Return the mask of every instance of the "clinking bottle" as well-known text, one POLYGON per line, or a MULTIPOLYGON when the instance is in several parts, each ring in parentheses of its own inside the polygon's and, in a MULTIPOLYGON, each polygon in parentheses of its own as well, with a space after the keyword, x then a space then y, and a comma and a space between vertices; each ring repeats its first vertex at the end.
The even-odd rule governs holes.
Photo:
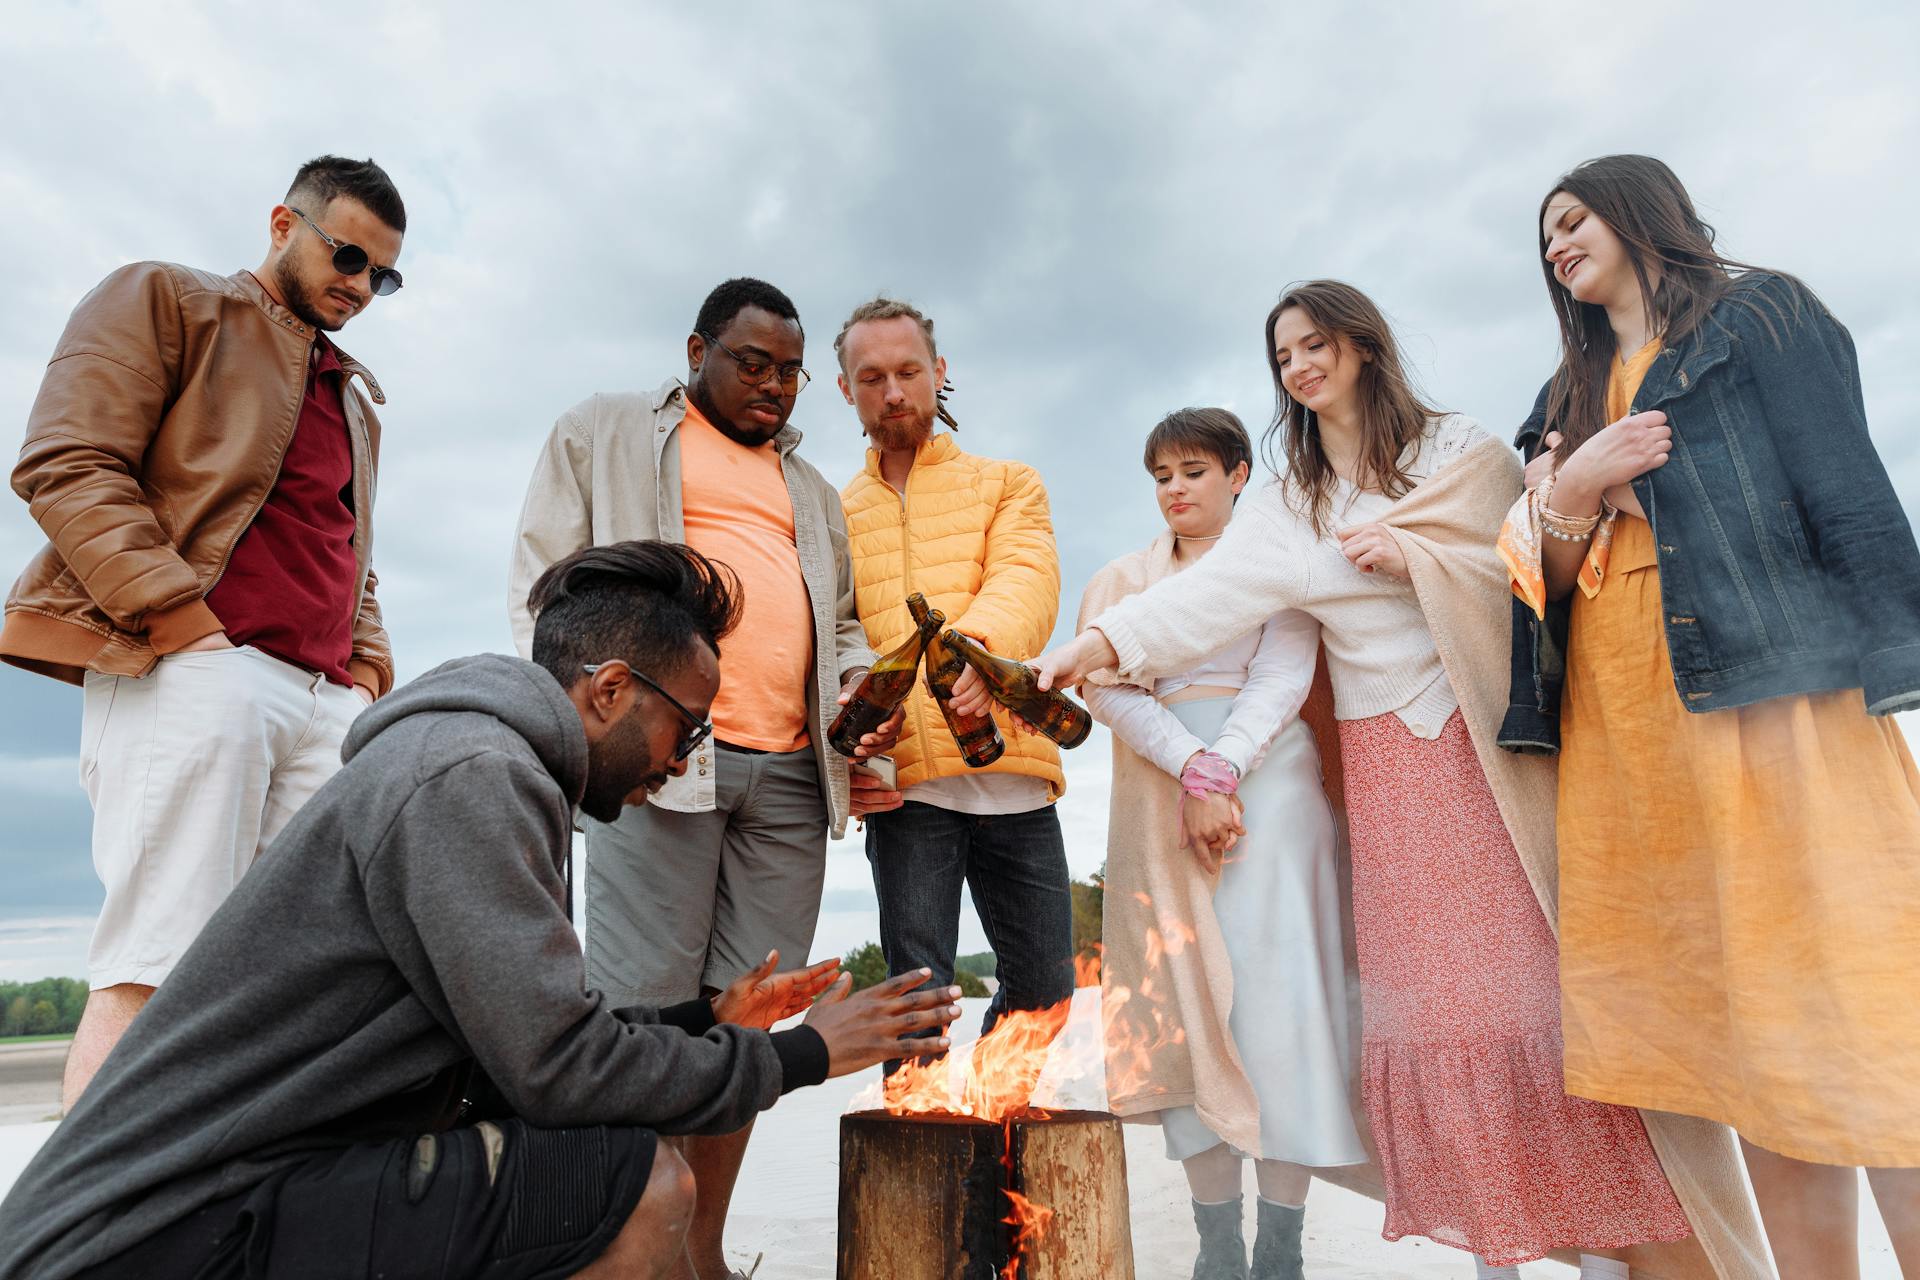
POLYGON ((927 684, 959 748, 964 762, 970 767, 981 768, 994 762, 1005 752, 1005 742, 991 716, 965 716, 954 709, 951 702, 954 684, 964 667, 963 660, 942 643, 939 632, 945 625, 944 613, 928 608, 923 598, 917 595, 909 599, 908 606, 918 622, 931 625, 936 631, 926 646, 925 661, 927 684))
MULTIPOLYGON (((829 743, 839 754, 853 758, 862 737, 877 730, 899 707, 911 692, 923 653, 929 642, 937 638, 939 625, 916 614, 916 629, 903 644, 875 662, 827 730, 829 743)), ((925 610, 924 598, 916 594, 907 601, 910 612, 916 599, 925 610)))
POLYGON ((1089 736, 1092 722, 1087 708, 1057 690, 1040 690, 1034 670, 1024 664, 997 657, 957 631, 948 628, 938 641, 975 669, 986 683, 991 695, 1033 727, 1066 749, 1078 746, 1089 736))

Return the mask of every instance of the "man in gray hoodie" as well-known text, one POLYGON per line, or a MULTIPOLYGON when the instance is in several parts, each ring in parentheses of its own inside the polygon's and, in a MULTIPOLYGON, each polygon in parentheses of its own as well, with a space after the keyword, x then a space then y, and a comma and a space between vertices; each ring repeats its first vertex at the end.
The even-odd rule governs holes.
POLYGON ((833 962, 777 975, 774 956, 709 1002, 614 1009, 586 985, 579 947, 563 906, 574 807, 605 822, 677 774, 709 730, 705 714, 718 685, 718 645, 739 615, 737 587, 727 572, 681 545, 631 542, 585 550, 554 565, 534 587, 534 662, 490 655, 449 662, 378 703, 355 722, 342 753, 346 765, 297 815, 217 913, 152 1002, 165 1015, 137 1019, 81 1100, 0 1204, 0 1278, 221 1277, 692 1276, 683 1241, 693 1202, 687 1165, 653 1134, 735 1131, 788 1091, 904 1053, 903 1036, 957 1017, 957 987, 913 993, 925 970, 851 996, 833 962), (764 1029, 825 991, 798 1028, 764 1029))

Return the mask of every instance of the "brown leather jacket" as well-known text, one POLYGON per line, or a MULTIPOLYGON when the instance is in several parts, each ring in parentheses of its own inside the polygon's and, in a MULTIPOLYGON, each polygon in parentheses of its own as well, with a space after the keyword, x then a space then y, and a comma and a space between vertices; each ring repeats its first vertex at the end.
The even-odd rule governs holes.
MULTIPOLYGON (((248 270, 224 277, 172 264, 146 262, 113 272, 78 305, 58 343, 36 399, 12 483, 51 542, 29 562, 6 601, 0 660, 78 684, 85 670, 136 676, 150 672, 159 657, 222 628, 204 600, 276 482, 300 410, 314 329, 273 300, 248 270)), ((373 589, 371 524, 380 428, 370 403, 350 379, 360 377, 377 404, 385 397, 369 372, 342 352, 348 384, 342 400, 353 449, 354 548, 360 574, 349 672, 376 697, 393 683, 390 646, 373 589)))

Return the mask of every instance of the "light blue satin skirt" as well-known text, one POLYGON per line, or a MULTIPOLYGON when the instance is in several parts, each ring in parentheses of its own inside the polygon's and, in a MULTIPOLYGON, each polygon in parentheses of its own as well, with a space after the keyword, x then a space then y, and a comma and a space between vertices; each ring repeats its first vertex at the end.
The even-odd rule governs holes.
MULTIPOLYGON (((1336 826, 1322 786, 1319 758, 1311 730, 1297 719, 1282 730, 1258 766, 1239 785, 1246 833, 1228 856, 1213 903, 1233 974, 1234 996, 1228 1027, 1260 1105, 1261 1151, 1240 1154, 1322 1168, 1362 1163, 1367 1159, 1349 1102, 1357 1050, 1349 1023, 1336 854, 1336 826)), ((1185 1160, 1221 1143, 1189 1105, 1160 1112, 1168 1157, 1185 1160)), ((1215 740, 1232 706, 1231 697, 1194 699, 1168 708, 1203 742, 1215 740)))

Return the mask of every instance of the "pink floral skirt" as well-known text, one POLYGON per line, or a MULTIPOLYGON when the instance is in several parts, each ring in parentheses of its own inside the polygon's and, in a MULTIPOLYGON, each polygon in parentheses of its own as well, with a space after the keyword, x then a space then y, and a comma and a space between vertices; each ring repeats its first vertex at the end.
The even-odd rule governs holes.
POLYGON ((1363 1004, 1363 1096, 1386 1184, 1386 1239, 1417 1235, 1474 1252, 1496 1265, 1530 1262, 1557 1248, 1608 1248, 1685 1238, 1691 1231, 1636 1111, 1564 1094, 1556 944, 1516 853, 1461 717, 1456 711, 1437 740, 1418 739, 1392 714, 1340 724, 1353 868, 1353 909, 1363 1004))

